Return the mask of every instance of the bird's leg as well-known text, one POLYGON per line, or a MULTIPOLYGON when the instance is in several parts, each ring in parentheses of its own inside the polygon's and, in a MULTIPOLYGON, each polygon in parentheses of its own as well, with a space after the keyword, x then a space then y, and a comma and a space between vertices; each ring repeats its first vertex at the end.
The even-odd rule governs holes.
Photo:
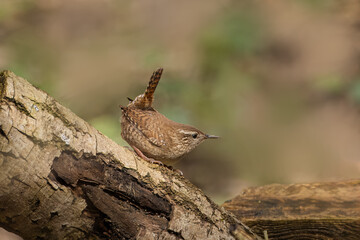
POLYGON ((181 170, 177 169, 176 169, 171 166, 166 165, 160 161, 156 160, 152 159, 154 158, 149 158, 144 155, 139 149, 134 146, 131 146, 140 158, 141 158, 153 164, 158 164, 166 167, 175 172, 179 173, 179 175, 183 176, 183 172, 181 170))
POLYGON ((130 146, 134 149, 138 156, 150 163, 155 164, 164 165, 161 161, 155 160, 151 158, 146 157, 139 149, 134 146, 130 146))

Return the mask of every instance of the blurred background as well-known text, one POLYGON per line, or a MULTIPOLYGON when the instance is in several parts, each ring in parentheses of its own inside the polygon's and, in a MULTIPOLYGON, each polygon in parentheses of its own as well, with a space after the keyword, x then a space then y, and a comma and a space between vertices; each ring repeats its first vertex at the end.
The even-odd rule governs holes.
POLYGON ((128 145, 121 138, 119 121, 120 113, 119 104, 127 104, 126 96, 132 98, 143 92, 153 71, 159 66, 164 67, 165 71, 156 93, 155 108, 172 120, 193 125, 207 133, 222 136, 219 140, 205 142, 177 165, 192 182, 203 190, 216 202, 220 204, 240 193, 245 187, 276 183, 290 183, 338 180, 360 177, 360 0, 282 0, 277 1, 243 0, 159 1, 77 0, 0 0, 0 70, 9 69, 45 91, 120 145, 128 145))

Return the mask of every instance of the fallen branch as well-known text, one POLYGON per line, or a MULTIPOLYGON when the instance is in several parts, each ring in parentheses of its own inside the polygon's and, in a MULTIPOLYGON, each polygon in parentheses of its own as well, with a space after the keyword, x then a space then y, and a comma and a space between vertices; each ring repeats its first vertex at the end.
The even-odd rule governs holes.
POLYGON ((136 157, 133 152, 116 144, 45 93, 34 87, 25 80, 8 71, 3 71, 0 77, 0 226, 27 239, 170 239, 255 239, 256 235, 230 214, 215 204, 187 180, 165 167, 150 164, 136 157))
POLYGON ((267 230, 269 239, 359 239, 360 233, 360 180, 353 180, 351 181, 298 184, 284 185, 278 184, 274 184, 266 186, 250 188, 246 190, 241 194, 230 201, 223 204, 224 208, 234 213, 239 219, 249 226, 258 234, 262 234, 264 230, 267 230))

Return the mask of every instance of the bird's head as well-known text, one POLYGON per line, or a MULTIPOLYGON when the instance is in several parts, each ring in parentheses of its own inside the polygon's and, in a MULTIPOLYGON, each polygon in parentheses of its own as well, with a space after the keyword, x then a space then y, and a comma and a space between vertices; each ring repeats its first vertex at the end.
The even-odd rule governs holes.
POLYGON ((186 152, 190 152, 192 150, 202 142, 207 139, 215 139, 219 138, 218 136, 206 134, 199 130, 191 126, 186 125, 182 125, 184 126, 178 129, 177 128, 179 139, 180 137, 180 144, 185 148, 186 152))

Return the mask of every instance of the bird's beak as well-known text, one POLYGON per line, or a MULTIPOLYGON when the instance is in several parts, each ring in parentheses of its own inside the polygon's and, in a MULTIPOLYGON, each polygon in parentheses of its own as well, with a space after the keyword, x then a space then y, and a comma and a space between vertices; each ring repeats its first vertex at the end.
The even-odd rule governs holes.
POLYGON ((205 134, 205 139, 216 139, 220 137, 218 136, 205 134))

